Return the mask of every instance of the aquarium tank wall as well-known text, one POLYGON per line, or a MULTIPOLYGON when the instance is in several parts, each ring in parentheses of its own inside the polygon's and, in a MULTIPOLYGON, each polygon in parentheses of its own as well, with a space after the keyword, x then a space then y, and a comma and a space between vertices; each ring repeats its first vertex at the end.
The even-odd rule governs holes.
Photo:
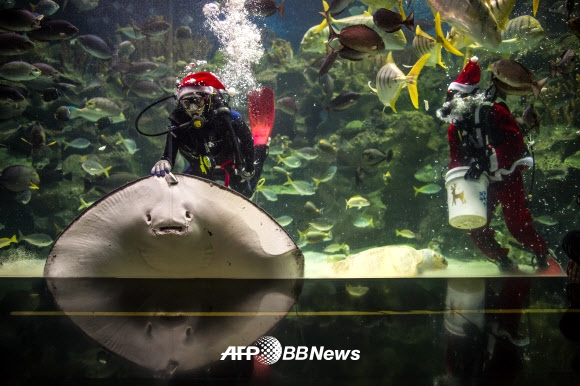
POLYGON ((578 383, 578 347, 580 156, 579 86, 580 14, 576 1, 514 0, 224 0, 220 1, 0 0, 0 346, 7 355, 2 365, 5 384, 268 384, 557 385, 578 383))

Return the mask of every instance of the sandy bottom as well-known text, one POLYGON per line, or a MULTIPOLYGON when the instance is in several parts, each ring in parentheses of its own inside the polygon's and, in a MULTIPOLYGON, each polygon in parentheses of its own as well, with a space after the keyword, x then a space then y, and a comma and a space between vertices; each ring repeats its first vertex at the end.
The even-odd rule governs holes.
MULTIPOLYGON (((447 278, 452 277, 494 277, 507 276, 500 274, 496 265, 490 262, 477 260, 478 261, 467 261, 451 259, 448 258, 448 269, 425 271, 418 276, 421 277, 447 278)), ((328 255, 322 253, 309 251, 304 252, 305 260, 305 278, 328 278, 327 271, 329 266, 333 262, 328 260, 328 255)), ((528 266, 519 266, 521 273, 517 276, 536 276, 534 267, 528 266)), ((560 276, 567 276, 563 272, 560 276)))

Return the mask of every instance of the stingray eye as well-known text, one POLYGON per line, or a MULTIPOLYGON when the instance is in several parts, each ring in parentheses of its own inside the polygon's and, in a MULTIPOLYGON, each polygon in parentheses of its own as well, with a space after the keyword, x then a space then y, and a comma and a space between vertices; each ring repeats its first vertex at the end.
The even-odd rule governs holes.
POLYGON ((148 223, 151 223, 151 215, 149 214, 147 214, 146 217, 148 223))
POLYGON ((185 216, 187 219, 191 219, 191 215, 189 211, 187 211, 185 212, 185 216))

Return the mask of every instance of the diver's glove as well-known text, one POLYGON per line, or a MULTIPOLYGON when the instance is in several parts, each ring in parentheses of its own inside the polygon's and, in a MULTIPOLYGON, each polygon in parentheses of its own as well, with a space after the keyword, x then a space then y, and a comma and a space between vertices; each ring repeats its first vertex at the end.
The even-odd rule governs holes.
POLYGON ((249 180, 254 176, 255 172, 253 171, 245 171, 245 170, 240 173, 241 182, 245 182, 249 180))
POLYGON ((482 174, 489 171, 490 166, 490 162, 489 157, 483 157, 473 162, 472 162, 464 177, 466 179, 479 179, 482 174))
POLYGON ((165 160, 162 159, 155 164, 151 170, 151 174, 156 176, 161 177, 165 176, 165 174, 170 172, 172 167, 171 163, 169 161, 165 160))

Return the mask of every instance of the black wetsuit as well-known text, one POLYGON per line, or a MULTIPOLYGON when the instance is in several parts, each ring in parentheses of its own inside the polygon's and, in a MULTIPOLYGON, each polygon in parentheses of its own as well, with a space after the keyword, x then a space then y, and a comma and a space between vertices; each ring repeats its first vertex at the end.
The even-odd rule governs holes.
MULTIPOLYGON (((213 110, 204 113, 205 123, 199 129, 189 125, 178 128, 167 134, 165 149, 162 159, 168 160, 174 166, 178 150, 191 165, 183 172, 215 181, 219 179, 229 183, 231 188, 248 197, 252 195, 261 172, 263 163, 267 155, 267 146, 263 145, 255 146, 250 129, 239 114, 235 110, 223 109, 217 111, 213 110), (243 181, 240 175, 236 173, 236 163, 241 163, 244 170, 249 173, 254 172, 254 177, 247 181, 243 181), (241 160, 238 161, 236 145, 232 133, 233 128, 240 153, 241 160)), ((173 126, 178 126, 191 122, 191 118, 180 105, 179 106, 174 109, 169 118, 173 126)))

